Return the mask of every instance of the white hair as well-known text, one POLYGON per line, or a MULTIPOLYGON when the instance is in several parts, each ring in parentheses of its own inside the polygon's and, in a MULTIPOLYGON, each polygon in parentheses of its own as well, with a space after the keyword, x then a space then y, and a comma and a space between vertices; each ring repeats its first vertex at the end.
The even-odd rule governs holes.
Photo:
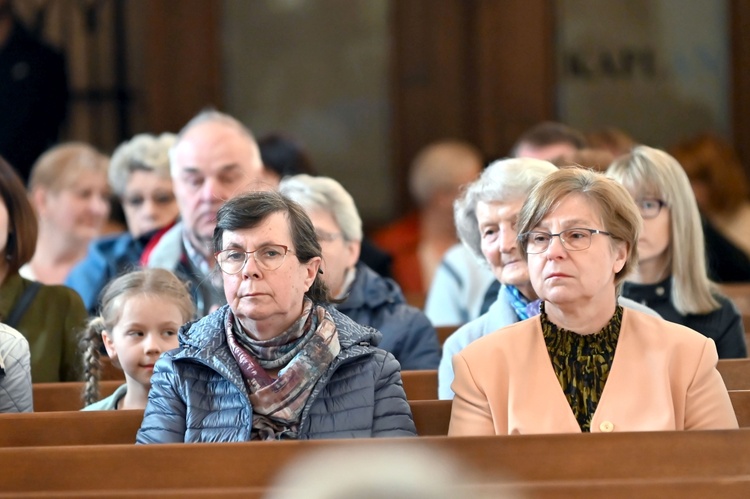
POLYGON ((143 133, 136 135, 130 140, 124 142, 117 147, 112 156, 108 173, 110 186, 118 196, 123 197, 129 176, 135 171, 147 171, 152 172, 161 177, 170 178, 169 155, 169 149, 175 144, 177 135, 170 133, 164 133, 158 136, 143 133))
POLYGON ((467 185, 463 193, 454 203, 454 215, 457 231, 460 239, 475 255, 479 260, 484 261, 484 257, 481 250, 481 238, 476 215, 476 210, 478 202, 510 202, 526 198, 530 191, 548 175, 559 169, 550 162, 531 158, 511 158, 496 161, 490 164, 476 181, 467 185))
POLYGON ((329 177, 315 177, 305 174, 301 174, 283 178, 279 186, 279 192, 301 205, 307 211, 319 209, 328 212, 335 220, 346 240, 351 241, 361 241, 363 236, 362 222, 353 199, 340 183, 329 177))

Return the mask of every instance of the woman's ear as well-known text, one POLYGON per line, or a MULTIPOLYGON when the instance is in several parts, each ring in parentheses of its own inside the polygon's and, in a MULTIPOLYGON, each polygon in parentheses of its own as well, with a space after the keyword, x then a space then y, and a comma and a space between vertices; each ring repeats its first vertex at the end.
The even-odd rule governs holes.
POLYGON ((627 261, 628 256, 629 252, 629 243, 622 241, 615 241, 614 255, 615 257, 613 269, 615 274, 619 273, 624 267, 627 261))
POLYGON ((108 355, 112 360, 116 360, 117 356, 116 350, 114 346, 113 338, 109 332, 105 330, 101 334, 103 343, 108 355))
POLYGON ((321 257, 314 257, 304 264, 306 272, 305 280, 304 280, 306 291, 309 290, 319 273, 322 260, 321 257))

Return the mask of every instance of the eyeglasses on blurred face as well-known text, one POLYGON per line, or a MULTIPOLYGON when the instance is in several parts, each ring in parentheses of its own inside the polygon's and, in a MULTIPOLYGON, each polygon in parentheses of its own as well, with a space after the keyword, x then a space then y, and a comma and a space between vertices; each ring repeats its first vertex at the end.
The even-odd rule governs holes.
POLYGON ((638 199, 635 202, 643 219, 652 219, 657 217, 661 211, 662 207, 666 206, 665 202, 659 199, 651 198, 644 198, 638 199))

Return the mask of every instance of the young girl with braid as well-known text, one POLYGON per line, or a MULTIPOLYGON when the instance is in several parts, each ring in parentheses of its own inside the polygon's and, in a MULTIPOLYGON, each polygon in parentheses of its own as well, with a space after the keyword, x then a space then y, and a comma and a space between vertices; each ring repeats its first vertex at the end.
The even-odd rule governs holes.
POLYGON ((185 284, 169 271, 161 269, 145 269, 122 275, 114 280, 103 290, 100 302, 100 315, 92 318, 83 334, 82 342, 84 371, 86 385, 84 395, 85 410, 144 409, 146 405, 155 363, 162 353, 178 347, 178 328, 193 317, 194 310, 191 298, 185 284), (126 382, 107 398, 99 401, 98 384, 101 372, 100 355, 102 344, 113 362, 118 363, 125 373, 126 382))

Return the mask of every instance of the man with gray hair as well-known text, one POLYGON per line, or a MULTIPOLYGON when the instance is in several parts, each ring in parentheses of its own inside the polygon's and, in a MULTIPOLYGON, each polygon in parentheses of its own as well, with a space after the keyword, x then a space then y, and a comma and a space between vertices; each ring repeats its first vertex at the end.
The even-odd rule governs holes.
POLYGON ((204 110, 191 119, 179 133, 175 144, 170 151, 170 168, 181 221, 162 237, 146 258, 146 266, 164 268, 172 271, 190 283, 198 317, 204 316, 217 307, 226 303, 220 279, 212 271, 214 264, 211 242, 216 222, 216 214, 220 206, 230 198, 254 188, 262 188, 259 180, 263 174, 263 166, 255 139, 250 131, 236 119, 226 114, 213 110, 204 110))
POLYGON ((440 349, 435 331, 428 319, 421 311, 406 304, 403 294, 396 282, 380 276, 363 263, 358 261, 362 239, 362 223, 353 199, 340 183, 330 178, 309 176, 303 174, 282 179, 279 188, 280 192, 303 206, 312 221, 322 249, 323 261, 321 266, 324 281, 335 298, 342 301, 335 306, 341 312, 360 324, 379 330, 383 335, 382 341, 376 346, 392 353, 401 364, 402 369, 436 369, 440 358, 440 349))

